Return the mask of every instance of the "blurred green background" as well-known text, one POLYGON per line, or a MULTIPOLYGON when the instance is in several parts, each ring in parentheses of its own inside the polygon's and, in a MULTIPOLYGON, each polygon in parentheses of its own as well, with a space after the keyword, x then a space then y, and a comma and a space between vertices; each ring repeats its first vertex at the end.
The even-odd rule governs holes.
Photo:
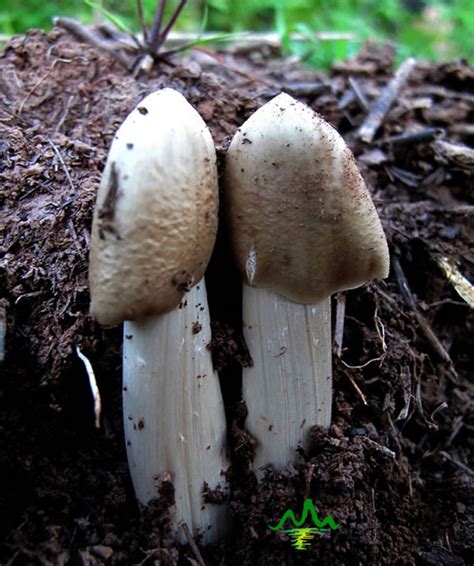
MULTIPOLYGON (((286 53, 299 56, 317 67, 327 67, 331 61, 354 55, 366 39, 391 40, 397 44, 400 59, 410 55, 430 59, 455 59, 464 58, 474 64, 474 0, 227 0, 190 0, 174 28, 179 30, 198 31, 238 32, 243 30, 262 31, 277 31, 281 36, 286 53), (353 39, 327 42, 317 42, 311 39, 311 33, 317 31, 351 32, 353 39), (292 41, 290 35, 294 31, 302 32, 308 37, 308 41, 292 41)), ((51 18, 56 15, 73 16, 85 22, 97 21, 100 13, 82 0, 2 0, 0 10, 0 33, 8 35, 23 32, 29 28, 36 27, 47 29, 51 28, 51 18)), ((135 0, 94 0, 98 4, 120 18, 132 30, 138 30, 135 0)), ((142 0, 147 18, 151 21, 157 0, 142 0)), ((168 15, 179 0, 168 0, 168 15)))

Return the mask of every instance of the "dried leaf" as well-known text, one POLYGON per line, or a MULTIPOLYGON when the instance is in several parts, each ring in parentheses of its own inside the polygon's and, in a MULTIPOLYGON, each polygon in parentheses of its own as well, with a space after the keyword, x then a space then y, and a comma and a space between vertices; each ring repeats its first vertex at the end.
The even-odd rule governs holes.
POLYGON ((438 264, 463 300, 472 308, 474 308, 474 287, 459 271, 456 266, 456 260, 444 257, 437 257, 436 259, 438 264))

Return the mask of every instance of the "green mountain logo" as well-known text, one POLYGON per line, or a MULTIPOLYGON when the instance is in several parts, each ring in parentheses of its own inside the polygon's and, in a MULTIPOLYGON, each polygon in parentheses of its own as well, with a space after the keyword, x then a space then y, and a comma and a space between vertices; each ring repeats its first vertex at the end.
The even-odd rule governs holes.
POLYGON ((296 519, 295 515, 291 509, 286 511, 276 526, 267 525, 272 530, 277 531, 281 530, 289 535, 293 546, 297 550, 306 550, 309 546, 311 541, 317 534, 321 535, 332 530, 338 529, 340 525, 336 523, 332 517, 328 516, 321 520, 319 518, 317 512, 311 499, 305 499, 300 520, 296 519), (314 527, 303 527, 308 518, 310 514, 314 527), (289 520, 294 526, 294 528, 284 529, 284 525, 289 520))

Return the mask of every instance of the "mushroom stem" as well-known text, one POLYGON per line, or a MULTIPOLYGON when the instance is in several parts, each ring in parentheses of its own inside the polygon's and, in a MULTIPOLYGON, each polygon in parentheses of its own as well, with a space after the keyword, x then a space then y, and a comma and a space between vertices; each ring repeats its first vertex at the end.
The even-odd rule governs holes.
POLYGON ((207 346, 211 339, 210 321, 204 279, 186 294, 180 307, 166 314, 135 322, 126 321, 124 325, 123 368, 123 400, 125 433, 130 470, 137 498, 144 505, 158 496, 156 478, 164 472, 168 472, 175 489, 174 529, 181 542, 186 542, 179 524, 186 523, 190 530, 202 532, 204 544, 215 541, 226 530, 225 506, 203 503, 202 494, 205 481, 212 490, 225 481, 222 472, 228 467, 224 451, 226 423, 218 376, 213 367, 210 353, 207 346))
POLYGON ((308 449, 310 428, 315 425, 329 427, 331 416, 332 384, 331 373, 331 343, 330 298, 313 305, 306 305, 293 302, 268 289, 243 286, 243 307, 244 335, 254 362, 253 367, 243 369, 243 394, 248 410, 246 426, 258 443, 253 465, 258 477, 262 477, 262 466, 269 464, 280 470, 295 459, 297 446, 308 449))

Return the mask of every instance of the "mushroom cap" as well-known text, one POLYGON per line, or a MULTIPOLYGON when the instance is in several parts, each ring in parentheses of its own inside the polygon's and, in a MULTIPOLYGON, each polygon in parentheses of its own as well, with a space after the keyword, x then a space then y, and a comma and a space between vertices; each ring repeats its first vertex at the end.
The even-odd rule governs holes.
POLYGON ((337 131, 307 106, 282 93, 256 111, 236 133, 228 150, 225 167, 226 207, 233 249, 245 283, 252 286, 266 287, 296 302, 310 304, 319 302, 334 292, 357 287, 374 278, 386 278, 389 270, 389 256, 387 243, 377 212, 351 152, 337 131))
POLYGON ((130 113, 118 130, 112 143, 98 192, 91 233, 89 276, 91 299, 90 314, 104 325, 113 325, 125 320, 134 320, 167 312, 178 306, 185 292, 202 279, 213 249, 217 227, 218 193, 215 147, 210 132, 200 116, 181 94, 169 87, 149 95, 130 113))

